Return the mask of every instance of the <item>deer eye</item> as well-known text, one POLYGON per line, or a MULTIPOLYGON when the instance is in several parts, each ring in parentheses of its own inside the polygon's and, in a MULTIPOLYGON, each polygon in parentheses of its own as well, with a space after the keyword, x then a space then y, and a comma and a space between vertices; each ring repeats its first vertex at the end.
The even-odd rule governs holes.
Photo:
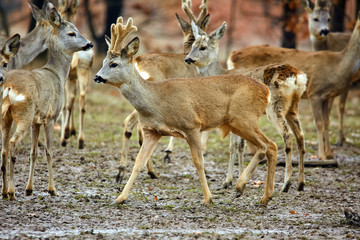
POLYGON ((110 64, 110 68, 115 68, 119 65, 118 64, 113 62, 111 63, 110 64))
POLYGON ((312 19, 316 22, 319 22, 319 19, 317 18, 312 19))
POLYGON ((331 20, 331 18, 327 18, 329 19, 326 21, 330 22, 331 20))
POLYGON ((7 68, 8 64, 7 63, 3 63, 3 68, 7 68))
POLYGON ((204 47, 200 47, 199 50, 202 51, 206 50, 206 47, 202 46, 204 47))
POLYGON ((67 34, 69 35, 67 36, 75 37, 76 35, 76 33, 75 32, 71 32, 67 34))

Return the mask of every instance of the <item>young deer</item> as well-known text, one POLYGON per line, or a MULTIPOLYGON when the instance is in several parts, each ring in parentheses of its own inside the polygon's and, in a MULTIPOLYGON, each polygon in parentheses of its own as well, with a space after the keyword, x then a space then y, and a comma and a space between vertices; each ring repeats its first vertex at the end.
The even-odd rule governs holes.
MULTIPOLYGON (((9 62, 11 62, 12 58, 16 55, 19 49, 20 45, 20 36, 19 34, 15 34, 5 42, 0 51, 0 86, 2 86, 6 75, 9 70, 9 62)), ((0 97, 0 101, 2 100, 0 97)))
MULTIPOLYGON (((304 5, 306 10, 308 14, 308 21, 310 36, 313 51, 325 50, 338 51, 344 50, 349 41, 352 33, 334 32, 329 31, 331 0, 315 0, 315 5, 309 0, 303 0, 304 5)), ((337 146, 342 146, 345 140, 345 136, 343 124, 344 115, 346 99, 348 94, 348 90, 344 90, 340 95, 338 107, 339 123, 339 130, 337 142, 337 146)), ((360 78, 360 71, 358 71, 354 74, 352 82, 358 81, 360 78)), ((334 97, 333 99, 329 101, 329 112, 333 104, 334 97)))
POLYGON ((264 195, 261 200, 262 204, 266 205, 272 196, 274 185, 274 179, 277 157, 277 145, 266 137, 258 127, 257 122, 267 107, 270 96, 268 88, 264 85, 244 76, 226 75, 209 77, 182 79, 176 79, 155 82, 145 81, 135 69, 133 58, 139 48, 139 39, 136 37, 129 42, 125 48, 121 47, 122 42, 129 33, 138 29, 133 25, 130 17, 125 27, 121 17, 111 27, 111 40, 107 54, 102 67, 94 79, 97 83, 105 83, 119 88, 122 94, 138 112, 140 125, 143 133, 143 142, 131 175, 120 196, 116 200, 117 204, 127 200, 130 189, 139 173, 143 168, 161 136, 171 136, 183 138, 188 142, 191 152, 194 164, 199 175, 204 195, 203 203, 207 205, 211 203, 212 197, 206 179, 200 140, 200 132, 219 127, 225 137, 230 131, 244 138, 256 147, 256 152, 250 163, 241 176, 237 184, 237 189, 241 194, 251 174, 255 169, 258 162, 266 155, 268 162, 268 169, 264 195))
POLYGON ((287 63, 292 65, 306 73, 308 80, 306 91, 303 97, 309 98, 314 116, 317 129, 318 153, 320 159, 333 158, 333 153, 330 145, 328 128, 329 124, 329 112, 328 108, 329 100, 342 93, 343 91, 348 89, 352 79, 352 75, 359 69, 360 63, 360 20, 359 17, 349 42, 345 48, 340 52, 324 51, 312 52, 275 47, 271 47, 267 45, 257 46, 251 46, 231 53, 228 60, 230 68, 250 68, 276 63, 287 63))
MULTIPOLYGON (((271 94, 271 99, 266 111, 268 118, 272 123, 282 137, 285 145, 286 161, 284 184, 282 191, 287 192, 291 184, 292 166, 292 161, 291 157, 292 149, 292 130, 295 136, 298 145, 299 155, 299 169, 298 190, 303 190, 304 186, 304 165, 305 143, 300 121, 298 115, 298 104, 306 88, 307 77, 303 72, 287 64, 277 65, 273 65, 257 68, 250 71, 244 71, 239 69, 229 70, 225 70, 220 64, 218 53, 218 41, 224 36, 226 29, 225 21, 219 28, 208 35, 192 23, 192 27, 195 37, 195 41, 189 54, 186 56, 185 61, 190 64, 192 63, 197 66, 199 73, 203 76, 213 76, 225 74, 243 74, 252 77, 268 86, 271 94)), ((226 179, 222 186, 226 188, 231 185, 233 177, 233 169, 235 157, 233 155, 237 153, 240 157, 239 162, 240 169, 243 164, 243 156, 244 148, 237 146, 244 146, 240 137, 232 137, 230 147, 230 159, 228 171, 226 179)))
MULTIPOLYGON (((185 56, 189 51, 194 40, 191 28, 191 24, 187 22, 176 14, 176 16, 184 35, 184 53, 150 53, 141 55, 134 58, 136 68, 144 79, 150 81, 159 81, 172 78, 187 78, 200 76, 194 66, 186 64, 184 61, 185 56)), ((119 172, 116 178, 118 183, 122 180, 126 166, 129 147, 129 140, 132 134, 132 130, 138 122, 138 114, 135 109, 124 121, 123 143, 122 146, 119 172)), ((196 25, 205 31, 207 29, 209 21, 209 17, 207 5, 207 0, 202 0, 202 3, 200 7, 201 11, 197 19, 191 9, 191 0, 182 0, 182 8, 188 17, 190 21, 195 21, 196 25)), ((174 138, 170 136, 170 141, 165 151, 165 155, 164 160, 169 162, 171 158, 171 154, 174 147, 174 138)), ((202 147, 204 153, 207 149, 207 132, 202 133, 202 147)), ((148 172, 152 178, 156 178, 157 176, 152 166, 152 161, 148 161, 148 172)), ((138 132, 140 145, 142 141, 141 132, 138 132)))
POLYGON ((33 178, 38 149, 38 139, 40 126, 44 124, 46 145, 45 152, 48 165, 49 177, 49 182, 48 191, 53 196, 57 195, 53 180, 52 159, 52 137, 54 124, 60 112, 62 105, 65 81, 68 74, 73 53, 80 50, 85 50, 92 47, 92 43, 82 36, 73 24, 63 20, 51 3, 47 3, 48 18, 50 25, 50 35, 47 41, 50 56, 47 64, 43 68, 32 70, 15 70, 8 72, 5 82, 4 87, 2 109, 2 114, 3 120, 1 125, 2 133, 2 150, 1 155, 2 161, 3 179, 2 195, 4 199, 8 196, 11 200, 15 200, 14 169, 15 159, 14 155, 15 151, 15 145, 20 142, 27 132, 30 127, 32 131, 32 144, 30 158, 30 166, 29 177, 26 189, 26 195, 31 195, 33 191, 33 178), (9 190, 6 177, 7 159, 10 159, 10 175, 9 190), (16 125, 16 130, 11 138, 11 126, 14 121, 16 125))
MULTIPOLYGON (((89 83, 94 56, 94 49, 88 49, 90 50, 76 52, 73 57, 68 78, 65 85, 64 104, 62 110, 62 115, 61 146, 66 146, 66 140, 72 135, 76 135, 74 120, 74 104, 77 92, 77 88, 79 87, 80 96, 79 97, 79 105, 80 111, 78 143, 78 148, 83 150, 85 137, 84 134, 84 125, 85 103, 85 97, 89 83)), ((68 21, 74 23, 77 10, 79 6, 79 0, 72 0, 69 2, 66 0, 59 0, 59 11, 63 18, 68 21)))
POLYGON ((34 29, 29 33, 20 39, 20 47, 18 52, 11 60, 8 64, 8 68, 9 70, 22 68, 31 62, 42 52, 46 50, 47 46, 45 41, 50 33, 47 30, 49 24, 45 18, 45 9, 38 9, 35 5, 30 2, 28 2, 30 8, 33 16, 36 21, 36 25, 34 29))

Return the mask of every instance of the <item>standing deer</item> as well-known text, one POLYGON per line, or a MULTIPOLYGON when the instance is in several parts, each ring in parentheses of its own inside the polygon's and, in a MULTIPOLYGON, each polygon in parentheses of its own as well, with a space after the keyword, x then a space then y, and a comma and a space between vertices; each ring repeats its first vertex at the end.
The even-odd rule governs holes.
POLYGON ((333 158, 333 152, 330 145, 329 134, 328 130, 329 124, 329 111, 328 106, 330 100, 349 88, 352 80, 352 75, 360 68, 360 20, 358 16, 358 19, 349 42, 345 48, 341 52, 324 51, 312 52, 275 47, 271 47, 267 45, 257 46, 251 46, 231 53, 229 57, 228 62, 230 68, 246 68, 251 69, 258 66, 262 66, 275 63, 288 63, 301 70, 308 76, 308 81, 306 91, 303 97, 307 97, 310 101, 317 129, 318 155, 320 159, 333 158))
POLYGON ((63 20, 51 3, 47 3, 47 14, 50 25, 50 35, 47 40, 48 48, 50 53, 48 62, 43 68, 32 70, 15 70, 8 72, 5 80, 2 107, 2 114, 3 120, 1 124, 2 134, 2 149, 1 156, 2 160, 3 180, 2 194, 3 198, 10 197, 8 198, 15 201, 14 169, 15 159, 15 145, 20 142, 27 132, 30 126, 32 130, 29 179, 26 188, 26 195, 31 195, 33 191, 33 177, 38 151, 38 141, 40 126, 44 124, 45 134, 45 153, 48 165, 49 177, 49 183, 48 190, 51 196, 57 195, 53 180, 52 159, 52 137, 54 125, 62 107, 65 81, 68 74, 72 58, 72 54, 77 51, 84 50, 92 47, 92 43, 82 36, 73 24, 63 20), (10 176, 9 189, 6 176, 7 170, 7 164, 8 158, 10 161, 10 176), (14 121, 16 125, 15 131, 11 138, 11 126, 14 121))
MULTIPOLYGON (((184 58, 191 48, 194 38, 191 28, 191 24, 187 22, 176 14, 177 19, 184 35, 184 40, 183 44, 184 48, 184 53, 150 53, 141 55, 134 58, 136 68, 144 79, 150 81, 159 81, 172 78, 187 78, 200 76, 195 67, 184 62, 184 58)), ((123 140, 119 172, 116 178, 118 183, 122 180, 125 172, 129 147, 129 140, 132 134, 132 130, 138 122, 138 114, 135 109, 124 121, 124 127, 123 140)), ((194 21, 204 32, 207 29, 209 21, 209 17, 207 5, 207 0, 202 0, 202 4, 200 6, 201 11, 197 19, 191 9, 191 0, 182 0, 182 9, 188 17, 190 21, 194 21)), ((172 152, 174 147, 174 138, 170 136, 170 141, 165 151, 165 155, 164 160, 170 161, 172 152)), ((148 161, 148 172, 151 177, 156 179, 157 175, 152 166, 152 161, 148 161)), ((202 147, 204 153, 207 149, 207 139, 208 135, 205 131, 202 135, 202 147)), ((141 133, 139 130, 139 138, 140 146, 142 141, 141 133)))
MULTIPOLYGON (((94 49, 88 49, 90 50, 76 52, 73 57, 68 78, 65 85, 64 104, 62 110, 62 119, 61 144, 62 146, 66 146, 66 140, 72 135, 76 135, 74 120, 74 104, 77 92, 77 88, 79 87, 80 96, 79 97, 79 105, 80 111, 78 143, 78 148, 83 150, 85 137, 84 134, 84 125, 85 103, 85 97, 89 83, 94 56, 94 49)), ((68 21, 74 23, 76 14, 79 6, 79 0, 72 0, 69 2, 66 0, 59 0, 59 11, 63 18, 68 21)))
POLYGON ((143 135, 143 143, 136 159, 132 173, 121 194, 116 200, 117 204, 125 201, 134 182, 139 173, 144 167, 161 136, 171 136, 183 138, 188 142, 191 152, 194 164, 199 175, 204 195, 203 204, 208 205, 213 200, 207 182, 204 170, 204 163, 200 139, 200 132, 219 127, 225 137, 230 131, 242 137, 255 146, 256 152, 250 163, 242 174, 237 184, 236 190, 241 194, 251 174, 255 169, 259 161, 266 156, 268 161, 268 168, 264 194, 261 200, 262 204, 266 205, 272 196, 274 185, 274 178, 277 159, 277 146, 261 132, 257 124, 260 117, 266 109, 270 99, 270 92, 264 84, 259 83, 248 77, 239 75, 228 75, 183 79, 174 79, 157 82, 145 81, 136 70, 133 58, 139 48, 139 40, 136 36, 122 49, 122 42, 129 33, 137 30, 130 17, 124 27, 122 16, 111 27, 111 42, 108 42, 109 48, 102 67, 93 80, 98 83, 105 83, 119 88, 123 95, 138 112, 143 135))
MULTIPOLYGON (((339 51, 343 50, 349 42, 352 33, 334 32, 329 31, 331 0, 315 0, 315 5, 309 0, 303 0, 304 6, 305 4, 305 9, 308 14, 308 22, 311 42, 313 51, 317 51, 324 50, 339 51)), ((339 123, 339 130, 337 142, 337 146, 342 146, 345 140, 345 136, 343 124, 344 115, 346 99, 348 94, 349 89, 345 89, 340 95, 338 107, 339 123)), ((353 76, 353 81, 358 81, 360 78, 360 71, 357 71, 353 76)), ((333 104, 333 99, 329 101, 329 112, 333 104)))
MULTIPOLYGON (((20 36, 19 34, 15 34, 5 42, 0 51, 0 86, 3 85, 4 80, 6 75, 9 70, 9 63, 17 53, 19 49, 20 45, 20 36)), ((0 100, 1 102, 1 97, 0 100)))
MULTIPOLYGON (((285 145, 286 159, 286 168, 284 181, 283 192, 287 192, 291 184, 292 166, 292 161, 291 157, 292 151, 292 131, 295 135, 298 146, 299 156, 299 169, 298 190, 302 191, 304 187, 304 166, 305 144, 303 133, 298 115, 298 105, 302 95, 306 88, 307 77, 303 72, 287 64, 279 65, 273 65, 257 68, 250 71, 241 69, 225 70, 220 63, 218 53, 218 41, 224 36, 226 29, 225 21, 220 27, 208 35, 192 22, 192 28, 194 33, 195 39, 190 52, 185 58, 185 62, 194 64, 202 76, 213 76, 227 74, 243 74, 252 77, 268 86, 271 94, 271 99, 266 111, 268 118, 275 127, 283 139, 285 145)), ((237 146, 244 146, 240 137, 231 137, 230 151, 231 155, 226 179, 222 186, 226 188, 231 185, 233 177, 233 169, 235 157, 233 155, 239 150, 239 166, 242 167, 243 152, 245 148, 237 146)))

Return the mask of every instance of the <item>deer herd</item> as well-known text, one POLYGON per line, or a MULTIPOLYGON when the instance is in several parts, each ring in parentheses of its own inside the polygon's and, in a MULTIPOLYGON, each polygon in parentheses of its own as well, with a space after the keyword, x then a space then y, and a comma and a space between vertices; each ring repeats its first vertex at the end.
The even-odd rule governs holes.
MULTIPOLYGON (((257 122, 264 113, 283 139, 285 150, 285 173, 282 191, 287 193, 291 185, 293 134, 296 140, 299 163, 298 190, 303 192, 305 184, 304 170, 305 152, 305 140, 299 116, 299 103, 302 97, 309 99, 317 130, 318 156, 322 161, 334 157, 329 138, 329 115, 335 97, 340 95, 339 108, 339 133, 337 144, 342 145, 345 139, 343 122, 345 101, 351 84, 360 78, 360 17, 357 21, 352 34, 329 32, 329 25, 331 1, 327 0, 302 0, 308 16, 310 38, 313 51, 280 48, 266 45, 246 47, 231 53, 228 59, 228 69, 223 68, 219 59, 219 42, 226 32, 227 26, 225 22, 211 33, 206 33, 210 17, 206 0, 202 0, 199 17, 193 14, 191 0, 182 0, 182 9, 190 21, 176 16, 184 36, 184 53, 152 53, 136 56, 140 45, 140 38, 134 37, 128 42, 127 37, 138 30, 131 17, 125 21, 121 16, 111 27, 111 36, 105 36, 108 50, 102 66, 94 78, 95 82, 115 86, 135 109, 125 120, 118 181, 122 180, 126 171, 129 142, 133 128, 137 125, 139 141, 141 146, 129 179, 115 202, 122 203, 128 198, 131 188, 141 170, 145 167, 152 178, 159 177, 149 159, 161 136, 171 136, 164 160, 170 161, 176 137, 185 139, 189 146, 193 162, 199 176, 204 197, 203 204, 209 205, 213 200, 206 178, 204 164, 204 154, 207 150, 208 130, 219 128, 223 138, 230 133, 230 156, 228 170, 222 187, 227 188, 232 185, 235 160, 239 160, 240 175, 236 185, 238 195, 242 194, 247 183, 260 161, 267 157, 267 172, 264 192, 260 203, 266 206, 273 195, 278 146, 263 133, 257 122), (253 157, 244 170, 244 153, 246 143, 253 157)), ((8 39, 0 39, 0 80, 2 92, 1 104, 2 166, 2 198, 15 200, 14 172, 16 147, 31 129, 30 169, 25 195, 33 194, 33 179, 38 150, 40 127, 44 125, 45 135, 44 145, 49 177, 48 193, 53 196, 57 196, 52 167, 52 148, 54 125, 61 114, 61 146, 65 147, 69 137, 76 134, 74 119, 74 104, 78 88, 80 93, 79 100, 80 111, 78 149, 84 148, 84 126, 85 98, 89 84, 94 57, 93 44, 80 33, 73 23, 79 6, 79 0, 59 0, 56 9, 52 3, 47 3, 40 9, 29 3, 32 14, 37 23, 34 29, 22 38, 18 33, 8 39), (26 65, 46 49, 48 61, 41 68, 27 69, 26 65)))

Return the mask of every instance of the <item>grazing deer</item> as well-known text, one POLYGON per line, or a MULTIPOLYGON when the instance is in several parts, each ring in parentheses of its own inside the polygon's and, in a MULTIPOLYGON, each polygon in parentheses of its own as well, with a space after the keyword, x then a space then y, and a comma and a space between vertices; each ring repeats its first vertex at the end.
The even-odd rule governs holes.
MULTIPOLYGON (((184 49, 184 53, 150 53, 141 55, 134 58, 136 68, 144 79, 150 81, 158 81, 173 78, 187 78, 200 76, 195 67, 184 62, 184 58, 191 48, 194 38, 191 28, 191 24, 187 22, 176 14, 177 19, 184 35, 184 39, 183 43, 184 49)), ((118 183, 122 180, 126 166, 129 147, 129 140, 132 134, 132 130, 138 122, 138 114, 135 109, 124 121, 123 143, 122 146, 119 172, 116 178, 118 183)), ((209 17, 207 5, 207 0, 202 0, 202 4, 200 6, 201 11, 197 19, 191 9, 191 0, 182 0, 182 9, 188 17, 190 21, 194 21, 204 32, 207 29, 209 21, 209 17)), ((170 141, 165 151, 165 155, 164 160, 169 162, 171 158, 171 154, 174 147, 174 138, 170 136, 170 141)), ((202 135, 202 147, 204 153, 207 149, 207 141, 208 135, 205 131, 202 135)), ((152 178, 156 178, 157 176, 152 166, 152 161, 148 161, 148 173, 152 178)), ((140 145, 142 141, 141 132, 138 133, 140 145)))
POLYGON ((47 40, 50 56, 47 64, 43 68, 32 70, 15 70, 8 72, 5 81, 3 94, 2 111, 3 120, 1 124, 2 134, 2 149, 1 156, 2 160, 3 180, 2 194, 3 198, 10 197, 8 198, 15 201, 14 169, 15 159, 15 145, 20 142, 27 132, 30 127, 32 131, 32 142, 30 158, 30 165, 29 178, 26 189, 26 195, 31 195, 33 191, 33 178, 38 149, 38 141, 40 126, 44 124, 46 145, 45 152, 48 165, 49 177, 49 182, 48 191, 53 196, 57 195, 53 180, 52 159, 52 137, 54 124, 60 112, 62 105, 65 81, 69 71, 73 53, 80 50, 85 50, 92 47, 92 43, 82 36, 73 24, 63 20, 51 3, 47 3, 47 15, 50 26, 50 35, 47 40), (7 160, 10 159, 10 175, 9 190, 6 177, 7 160), (15 131, 11 138, 11 126, 14 121, 16 125, 15 131))
MULTIPOLYGON (((305 144, 303 133, 298 115, 298 104, 306 88, 307 77, 303 72, 287 64, 277 65, 273 65, 257 68, 250 71, 244 71, 240 69, 226 70, 220 64, 218 53, 218 41, 224 36, 226 29, 225 21, 220 27, 208 35, 192 22, 192 27, 195 37, 195 41, 190 52, 185 59, 187 63, 195 65, 202 76, 213 76, 227 74, 243 74, 252 77, 268 86, 271 94, 271 99, 266 111, 268 118, 275 127, 283 139, 285 145, 286 159, 286 168, 284 181, 283 192, 287 192, 291 184, 292 166, 292 161, 291 157, 292 149, 292 130, 295 136, 298 145, 299 155, 299 169, 298 190, 303 190, 304 186, 304 166, 305 144)), ((239 155, 239 166, 242 167, 244 146, 240 137, 232 137, 230 147, 230 159, 228 171, 226 179, 222 186, 226 188, 231 185, 233 177, 234 154, 239 155)))
MULTIPOLYGON (((89 83, 94 56, 94 49, 88 49, 90 50, 76 52, 73 57, 68 78, 65 85, 64 104, 62 110, 62 115, 61 146, 66 146, 66 140, 72 135, 76 135, 74 120, 74 104, 77 92, 77 88, 79 87, 80 96, 79 97, 79 105, 80 111, 78 143, 78 148, 83 150, 85 137, 84 134, 84 125, 85 103, 85 97, 89 83)), ((69 2, 66 0, 59 0, 59 11, 63 18, 68 21, 74 23, 77 10, 79 6, 79 0, 72 0, 69 2)))
POLYGON ((307 97, 310 101, 317 129, 318 154, 320 159, 333 158, 333 152, 330 145, 328 128, 329 124, 329 112, 328 108, 329 100, 340 94, 349 88, 352 79, 352 75, 360 68, 360 20, 358 16, 358 19, 349 42, 345 48, 341 52, 323 51, 312 52, 275 47, 271 47, 267 45, 257 46, 251 46, 231 53, 229 57, 228 62, 230 68, 250 68, 276 63, 286 63, 290 64, 306 73, 308 80, 306 91, 303 97, 307 97))
POLYGON ((36 21, 36 25, 34 29, 29 33, 20 39, 20 45, 19 49, 17 53, 11 60, 8 64, 7 68, 8 70, 17 69, 21 68, 25 66, 35 59, 40 53, 46 50, 47 46, 45 41, 49 33, 47 31, 48 28, 46 27, 49 23, 45 20, 45 9, 38 9, 35 5, 30 2, 28 2, 32 15, 36 21))
MULTIPOLYGON (((308 14, 308 21, 310 36, 313 51, 327 50, 336 51, 340 51, 344 49, 348 43, 352 33, 334 32, 329 31, 331 0, 315 0, 314 4, 309 0, 303 0, 303 4, 305 5, 305 9, 308 14)), ((345 108, 346 99, 348 94, 348 90, 344 90, 340 95, 338 107, 339 123, 339 130, 337 142, 337 146, 342 146, 345 139, 345 135, 344 130, 343 123, 345 108)), ((352 82, 358 81, 360 78, 360 71, 358 71, 354 74, 352 82)), ((333 99, 329 101, 329 112, 333 104, 333 99)))
POLYGON ((264 195, 261 200, 262 204, 266 205, 272 196, 274 185, 274 178, 277 159, 277 146, 261 132, 257 124, 260 117, 266 109, 270 99, 270 92, 264 84, 259 83, 248 77, 239 75, 227 75, 207 77, 169 80, 153 82, 144 80, 136 70, 133 58, 139 48, 139 40, 136 36, 122 49, 122 42, 129 33, 137 30, 130 17, 124 27, 122 17, 119 17, 116 24, 111 25, 111 42, 108 42, 109 48, 102 67, 93 80, 98 83, 105 83, 119 88, 123 95, 138 112, 143 135, 143 143, 136 159, 132 173, 121 194, 115 201, 120 204, 127 199, 130 190, 138 174, 142 170, 160 138, 164 136, 171 136, 183 138, 188 142, 191 152, 194 164, 199 175, 204 195, 203 203, 207 205, 211 203, 212 197, 207 182, 204 170, 204 162, 201 147, 200 132, 216 128, 220 128, 224 137, 230 132, 241 136, 255 146, 256 152, 250 163, 242 174, 237 184, 236 190, 242 194, 246 183, 260 160, 266 156, 268 160, 268 169, 264 195))

